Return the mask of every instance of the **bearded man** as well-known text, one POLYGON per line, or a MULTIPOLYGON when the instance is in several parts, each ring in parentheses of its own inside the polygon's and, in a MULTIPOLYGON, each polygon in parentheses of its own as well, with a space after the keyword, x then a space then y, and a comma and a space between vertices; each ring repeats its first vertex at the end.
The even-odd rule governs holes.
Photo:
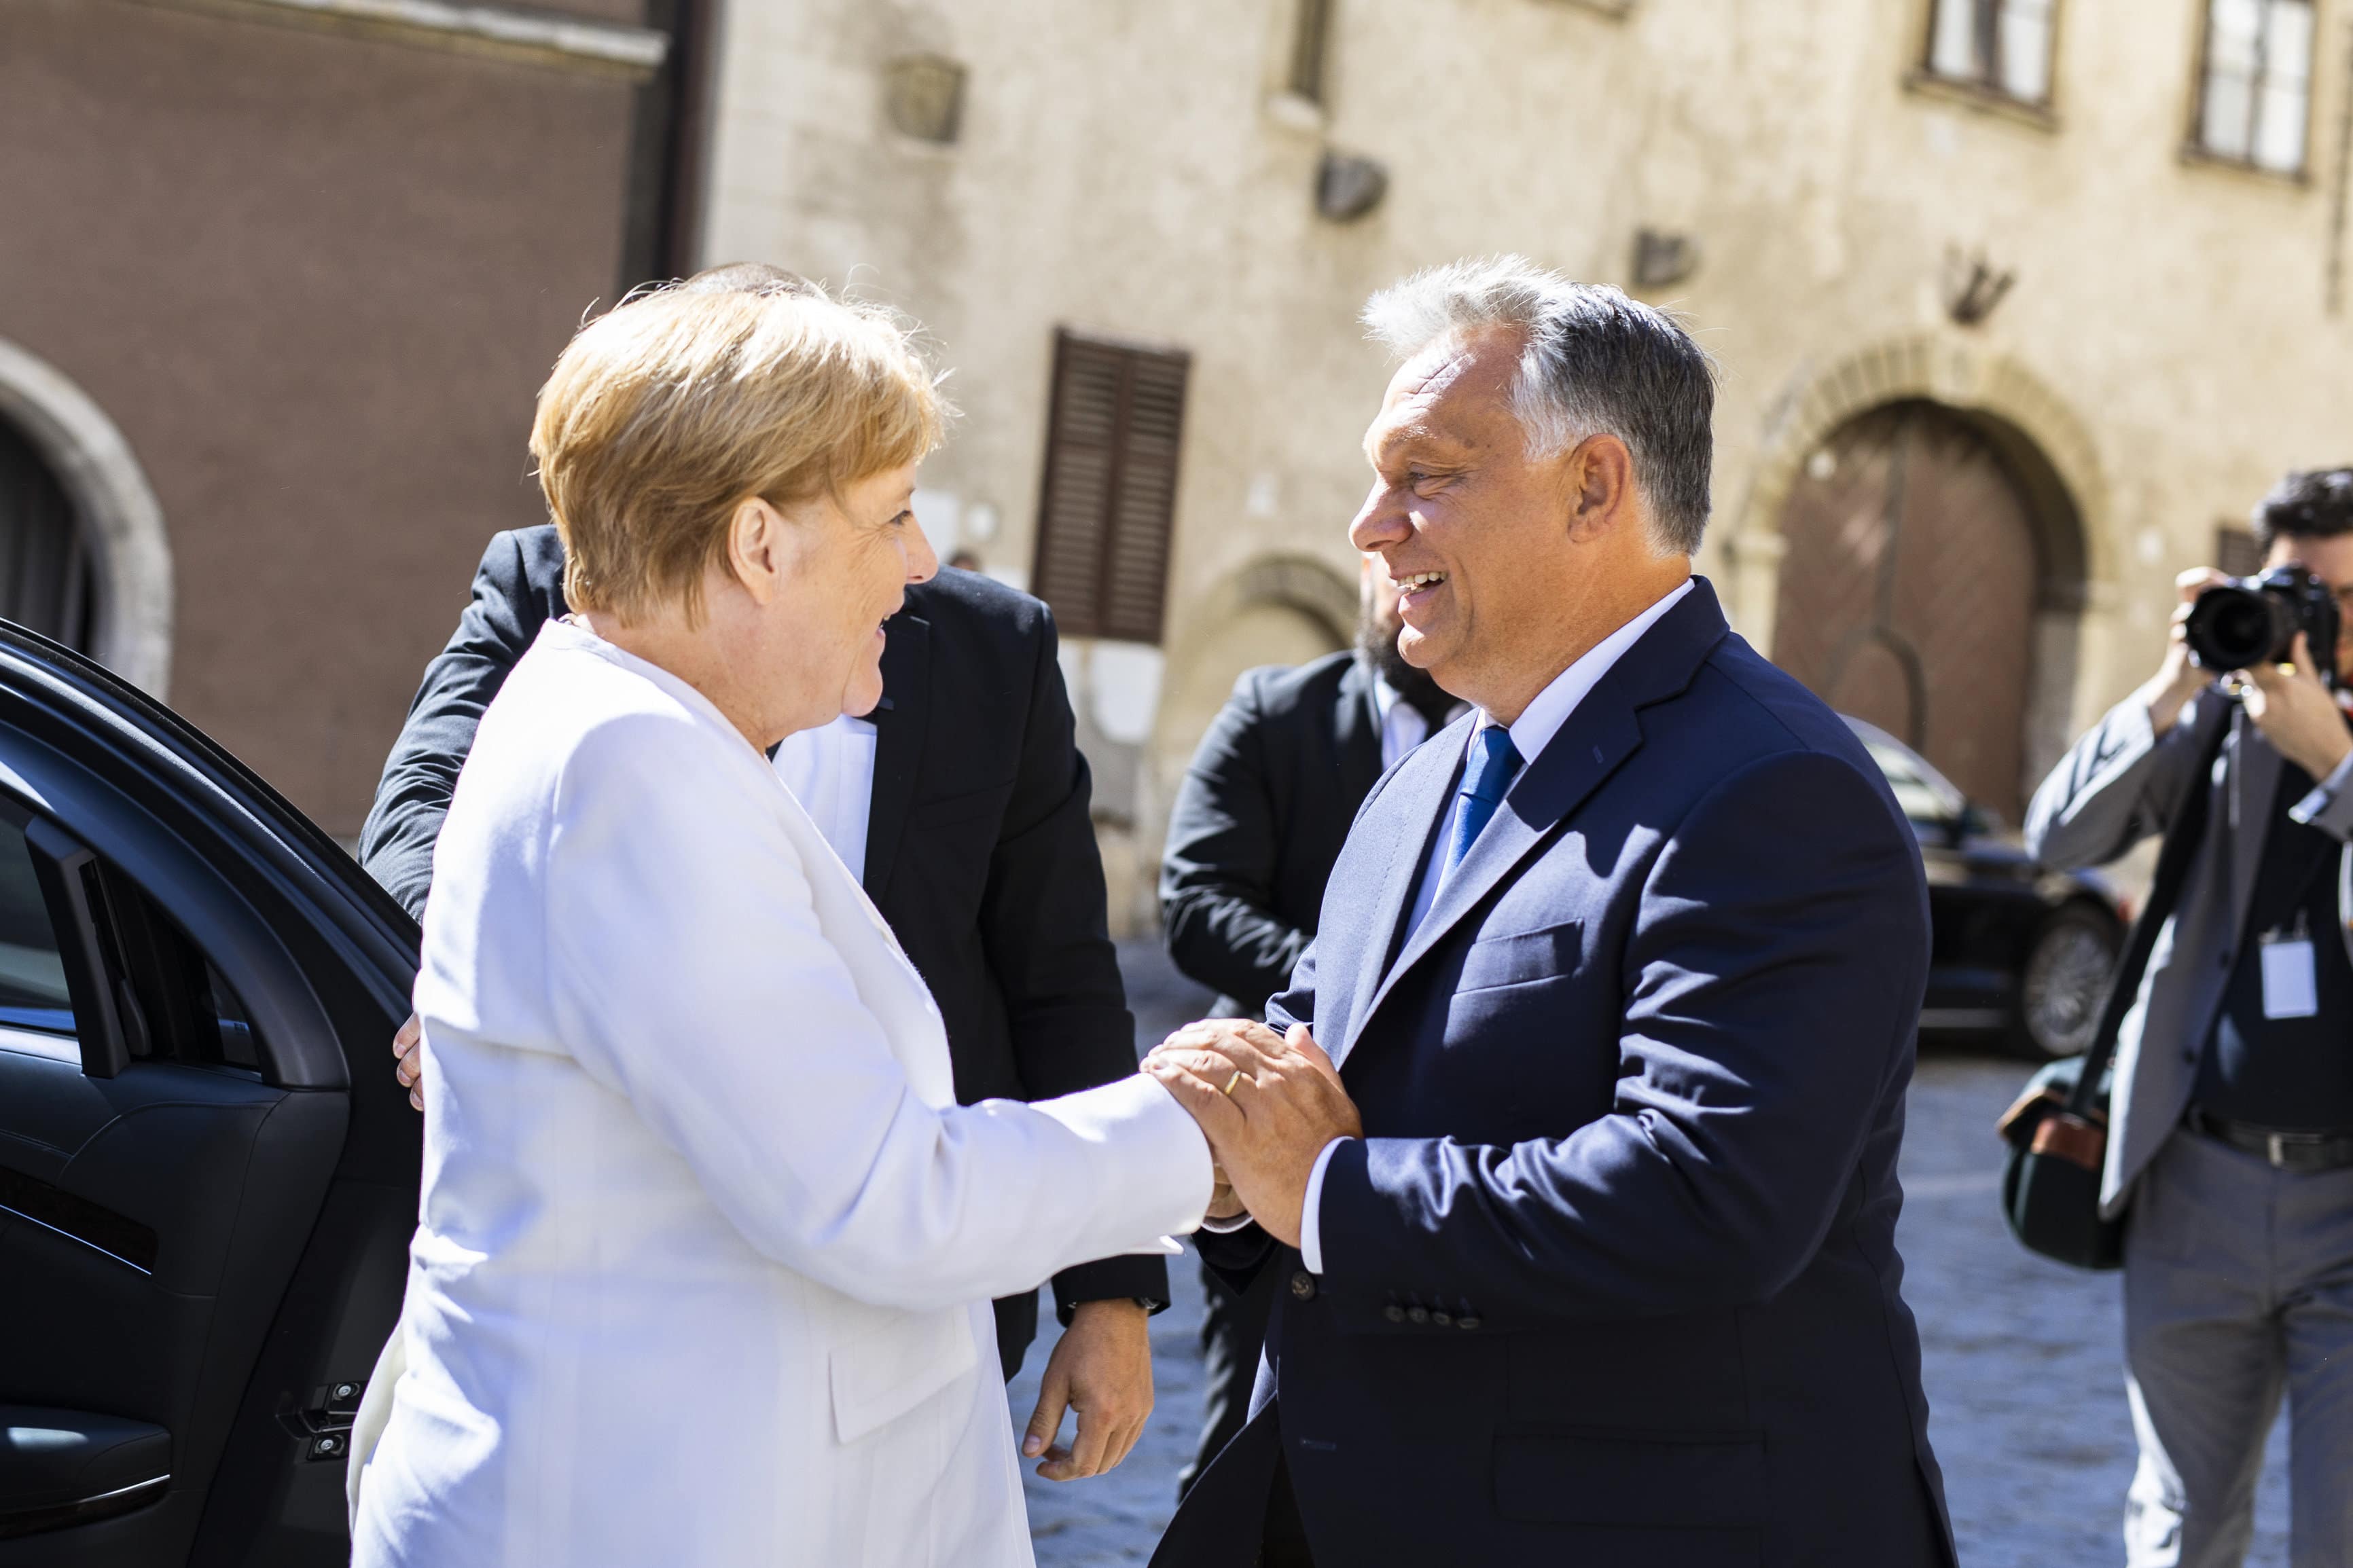
MULTIPOLYGON (((1295 667, 1268 666, 1245 671, 1198 746, 1172 809, 1160 886, 1166 939, 1174 964, 1190 978, 1219 992, 1216 1016, 1261 1020, 1268 997, 1282 990, 1314 934, 1327 879, 1358 807, 1384 773, 1466 708, 1399 653, 1399 591, 1376 555, 1362 556, 1357 646, 1295 667)), ((1243 1424, 1276 1282, 1270 1269, 1240 1292, 1204 1264, 1204 1426, 1195 1458, 1178 1479, 1179 1497, 1243 1424)))

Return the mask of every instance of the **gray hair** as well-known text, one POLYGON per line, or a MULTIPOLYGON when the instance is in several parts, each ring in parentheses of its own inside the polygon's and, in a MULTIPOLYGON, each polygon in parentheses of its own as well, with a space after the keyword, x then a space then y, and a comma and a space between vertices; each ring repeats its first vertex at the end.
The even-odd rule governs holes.
POLYGON ((1439 341, 1497 327, 1518 331, 1526 339, 1511 394, 1512 410, 1527 432, 1529 456, 1539 459, 1558 455, 1596 434, 1609 434, 1626 443, 1637 484, 1649 502, 1655 542, 1666 552, 1690 554, 1697 551, 1709 516, 1715 377, 1711 360, 1674 319, 1609 287, 1577 282, 1515 255, 1462 260, 1423 270, 1373 295, 1361 315, 1371 337, 1405 360, 1439 341))

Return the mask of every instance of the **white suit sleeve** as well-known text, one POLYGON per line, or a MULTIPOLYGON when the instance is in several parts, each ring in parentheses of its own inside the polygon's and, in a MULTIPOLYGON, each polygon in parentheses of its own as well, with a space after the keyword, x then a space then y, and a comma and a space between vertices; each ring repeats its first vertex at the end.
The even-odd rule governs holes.
POLYGON ((568 762, 545 854, 551 1005, 567 1047, 690 1164, 712 1201, 755 1250, 858 1300, 918 1311, 1031 1289, 1060 1268, 1153 1245, 1198 1225, 1210 1194, 1211 1158, 1194 1121, 1155 1081, 1142 1075, 1054 1101, 934 1108, 919 1099, 839 952, 823 935, 797 852, 761 790, 774 784, 725 752, 730 741, 692 723, 641 715, 599 727, 568 762))

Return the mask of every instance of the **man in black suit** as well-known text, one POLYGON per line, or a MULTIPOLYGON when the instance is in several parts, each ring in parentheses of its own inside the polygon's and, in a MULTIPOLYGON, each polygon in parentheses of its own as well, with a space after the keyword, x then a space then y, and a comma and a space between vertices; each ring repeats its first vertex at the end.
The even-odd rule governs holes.
MULTIPOLYGON (((903 611, 886 624, 882 700, 871 715, 871 789, 864 821, 862 883, 933 991, 947 1027, 958 1100, 1043 1100, 1110 1081, 1134 1070, 1134 1026, 1106 928, 1104 883, 1089 812, 1090 782, 1057 661, 1052 620, 1044 604, 975 574, 949 570, 907 591, 903 611)), ((552 524, 495 535, 477 573, 470 603, 448 647, 430 665, 385 768, 360 846, 364 868, 420 918, 431 879, 433 846, 482 712, 544 623, 565 614, 563 546, 552 524)), ((1167 1304, 1166 1266, 1159 1258, 1125 1256, 1063 1271, 1052 1282, 1065 1332, 1050 1359, 1024 1452, 1044 1456, 1039 1473, 1059 1480, 1098 1474, 1121 1461, 1140 1434, 1152 1403, 1147 1314, 1167 1304), (1080 1422, 1069 1448, 1055 1445, 1067 1404, 1080 1422)), ((1037 1330, 1035 1294, 996 1302, 999 1353, 1009 1380, 1037 1330)), ((414 1035, 405 1029, 402 1079, 415 1081, 414 1035)))
MULTIPOLYGON (((1356 647, 1294 667, 1268 666, 1246 671, 1199 744, 1172 809, 1160 879, 1165 934, 1171 959, 1187 976, 1219 991, 1216 1016, 1261 1019, 1267 997, 1282 990, 1315 931, 1324 887, 1358 807, 1383 772, 1451 720, 1461 705, 1398 654, 1398 592, 1376 557, 1363 557, 1356 647)), ((1276 1283, 1274 1271, 1264 1271, 1241 1293, 1204 1263, 1205 1424, 1195 1457, 1178 1479, 1179 1498, 1243 1424, 1276 1283)))

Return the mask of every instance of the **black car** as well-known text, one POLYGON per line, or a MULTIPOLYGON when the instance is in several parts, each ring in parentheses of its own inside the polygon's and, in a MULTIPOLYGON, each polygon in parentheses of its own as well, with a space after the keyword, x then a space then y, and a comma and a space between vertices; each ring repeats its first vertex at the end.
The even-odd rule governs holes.
POLYGON ((2009 1047, 2033 1057, 2064 1057, 2084 1051, 2096 1025, 2122 938, 2126 911, 2112 886, 2095 874, 2045 872, 1980 808, 1911 749, 1866 721, 1847 718, 1888 780, 1920 843, 1929 891, 1932 924, 1932 964, 1922 1017, 1923 1030, 1999 1035, 2009 1047))
POLYGON ((419 932, 342 849, 250 773, 167 710, 69 651, 0 624, 0 1565, 335 1564, 348 1561, 343 1463, 358 1394, 397 1315, 419 1187, 420 1125, 386 1068, 389 1035, 407 1013, 419 932))

